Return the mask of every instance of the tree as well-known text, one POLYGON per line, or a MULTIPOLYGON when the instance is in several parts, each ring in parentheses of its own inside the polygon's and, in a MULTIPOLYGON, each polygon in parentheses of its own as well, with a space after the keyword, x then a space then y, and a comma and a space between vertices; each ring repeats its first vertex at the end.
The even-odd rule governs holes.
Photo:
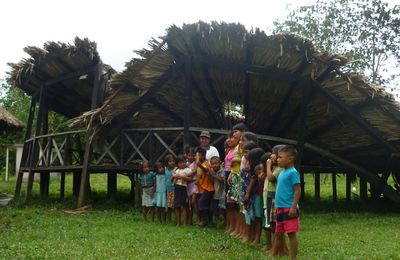
POLYGON ((352 61, 346 68, 363 72, 372 82, 380 84, 387 84, 396 79, 399 75, 394 72, 393 65, 399 65, 400 61, 400 6, 396 5, 390 9, 387 3, 377 0, 330 0, 328 1, 319 0, 313 5, 300 7, 290 11, 288 17, 283 21, 274 21, 274 33, 286 31, 293 32, 306 37, 313 41, 316 46, 320 49, 332 53, 341 53, 347 57, 352 61))

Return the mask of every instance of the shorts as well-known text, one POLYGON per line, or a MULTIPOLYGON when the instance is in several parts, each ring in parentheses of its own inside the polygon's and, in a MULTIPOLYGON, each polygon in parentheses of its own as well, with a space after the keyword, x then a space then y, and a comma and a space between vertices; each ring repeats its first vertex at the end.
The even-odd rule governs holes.
POLYGON ((167 191, 167 207, 170 208, 174 208, 174 202, 175 200, 174 191, 167 191))
POLYGON ((276 227, 275 232, 278 233, 291 233, 298 232, 300 228, 299 212, 297 209, 297 212, 296 217, 292 218, 288 215, 290 208, 276 208, 276 227))
POLYGON ((187 202, 187 191, 186 186, 179 185, 175 185, 174 196, 174 208, 179 208, 185 206, 186 206, 187 202))

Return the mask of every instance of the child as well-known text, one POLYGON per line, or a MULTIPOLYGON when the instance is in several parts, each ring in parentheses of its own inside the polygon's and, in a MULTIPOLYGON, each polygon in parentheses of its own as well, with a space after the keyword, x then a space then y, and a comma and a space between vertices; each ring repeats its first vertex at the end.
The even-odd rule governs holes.
POLYGON ((254 238, 253 243, 255 244, 259 244, 262 230, 262 221, 264 213, 263 212, 263 192, 264 180, 261 180, 262 171, 262 167, 260 162, 254 169, 254 174, 256 183, 254 188, 255 190, 255 194, 253 206, 254 208, 254 218, 255 216, 254 225, 254 238))
POLYGON ((215 156, 210 159, 211 170, 210 173, 214 180, 214 193, 212 202, 212 206, 215 219, 215 224, 217 228, 219 224, 220 213, 225 209, 225 177, 224 170, 221 166, 221 161, 219 157, 215 156))
MULTIPOLYGON (((235 140, 233 137, 233 132, 231 132, 228 136, 224 144, 225 157, 224 161, 225 175, 225 183, 227 183, 227 180, 232 168, 232 162, 234 155, 234 149, 236 145, 235 140)), ((226 205, 226 222, 225 231, 226 233, 230 233, 232 232, 234 227, 233 210, 233 206, 232 204, 227 202, 226 205)), ((228 192, 229 186, 225 184, 225 193, 227 194, 228 192)))
POLYGON ((183 155, 179 155, 176 160, 178 167, 174 170, 173 175, 173 181, 175 184, 174 194, 174 198, 175 218, 177 223, 176 225, 178 228, 181 224, 181 218, 182 210, 184 213, 184 221, 187 226, 187 214, 186 210, 187 192, 186 185, 187 187, 187 181, 189 181, 193 178, 187 176, 191 173, 190 168, 186 166, 186 160, 183 155))
POLYGON ((171 224, 171 218, 172 212, 174 208, 174 188, 175 190, 174 184, 172 179, 173 175, 173 172, 175 168, 175 158, 170 154, 169 154, 165 156, 165 161, 164 159, 165 165, 165 174, 166 180, 167 210, 167 222, 171 224))
POLYGON ((153 221, 154 223, 154 210, 153 203, 154 193, 155 173, 151 171, 150 170, 149 162, 145 161, 143 161, 141 167, 142 165, 142 172, 139 178, 141 193, 142 199, 143 215, 145 223, 147 220, 147 213, 149 209, 151 216, 152 223, 153 221))
POLYGON ((278 175, 275 198, 276 216, 276 239, 274 247, 271 251, 271 256, 278 256, 282 254, 282 249, 284 245, 284 233, 287 233, 290 241, 290 258, 295 259, 297 255, 297 250, 298 246, 296 234, 299 230, 300 225, 299 218, 298 204, 300 197, 300 176, 298 172, 294 167, 295 162, 297 155, 297 150, 292 146, 287 145, 281 148, 278 153, 278 160, 277 158, 278 165, 285 169, 278 175))
POLYGON ((189 177, 191 177, 191 181, 187 182, 188 207, 188 224, 191 225, 193 224, 193 213, 195 213, 196 214, 197 224, 201 221, 199 221, 198 210, 197 199, 198 189, 196 181, 197 167, 195 152, 193 147, 190 147, 186 149, 187 161, 187 165, 191 170, 189 177))
POLYGON ((160 223, 165 224, 166 217, 165 212, 167 208, 166 184, 165 170, 163 165, 159 162, 155 163, 157 172, 155 186, 154 204, 157 208, 157 213, 158 219, 160 223))
POLYGON ((199 188, 199 192, 200 196, 198 201, 199 203, 199 209, 200 221, 199 226, 204 227, 208 225, 209 214, 210 204, 213 197, 214 191, 214 187, 212 177, 210 174, 210 165, 208 161, 206 161, 206 150, 201 147, 197 147, 196 150, 197 172, 196 180, 199 188))

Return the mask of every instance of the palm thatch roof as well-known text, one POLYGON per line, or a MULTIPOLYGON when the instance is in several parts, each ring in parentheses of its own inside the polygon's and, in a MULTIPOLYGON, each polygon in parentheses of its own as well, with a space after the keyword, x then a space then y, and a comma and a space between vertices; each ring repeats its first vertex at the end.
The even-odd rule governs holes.
MULTIPOLYGON (((46 87, 47 103, 49 109, 68 117, 74 117, 79 115, 83 112, 91 109, 91 102, 94 83, 96 79, 95 72, 101 64, 102 74, 107 75, 115 72, 110 66, 106 65, 102 66, 100 57, 97 51, 97 47, 96 43, 88 40, 87 38, 83 39, 76 37, 73 44, 58 42, 48 42, 41 48, 30 46, 24 48, 24 51, 31 57, 22 59, 19 63, 9 63, 11 70, 9 73, 8 83, 12 85, 20 88, 29 95, 33 96, 39 93, 41 86, 46 87)), ((100 95, 104 96, 105 86, 103 86, 100 95)))
POLYGON ((24 123, 23 123, 9 112, 3 108, 1 106, 0 108, 0 132, 3 133, 9 133, 13 132, 20 131, 25 127, 24 123))
POLYGON ((194 24, 187 24, 180 28, 174 25, 168 29, 167 35, 159 41, 153 39, 150 43, 150 49, 138 51, 142 59, 133 59, 127 63, 125 71, 114 76, 110 84, 114 92, 100 108, 90 111, 72 120, 72 125, 89 125, 95 133, 109 131, 121 127, 151 127, 182 126, 185 112, 186 89, 184 84, 192 84, 191 110, 191 125, 206 128, 226 128, 234 122, 226 115, 227 104, 231 103, 244 106, 246 121, 252 131, 257 133, 288 138, 297 140, 304 129, 305 141, 375 169, 383 169, 389 155, 399 151, 400 131, 400 105, 384 88, 368 82, 363 75, 353 72, 344 73, 339 69, 348 62, 344 57, 320 52, 314 48, 312 42, 293 34, 279 34, 269 36, 258 30, 249 32, 241 24, 211 23, 198 22, 194 24), (304 108, 306 112, 305 121, 301 121, 301 114, 304 108))

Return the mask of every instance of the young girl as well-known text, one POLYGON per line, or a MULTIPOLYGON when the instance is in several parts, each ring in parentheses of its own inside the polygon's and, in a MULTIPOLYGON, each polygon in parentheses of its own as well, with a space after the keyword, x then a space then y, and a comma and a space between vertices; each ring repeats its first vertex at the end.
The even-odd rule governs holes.
POLYGON ((172 212, 174 208, 174 189, 175 189, 172 177, 173 177, 173 172, 175 168, 175 158, 170 154, 169 154, 165 156, 165 174, 166 180, 167 210, 167 222, 171 224, 171 220, 172 212))
POLYGON ((142 165, 142 172, 139 178, 142 199, 143 215, 145 223, 147 220, 147 212, 150 211, 151 217, 152 222, 154 222, 154 210, 153 203, 154 193, 155 173, 151 171, 150 170, 149 162, 145 161, 143 161, 141 167, 142 165))
POLYGON ((158 219, 160 223, 165 224, 166 217, 165 212, 167 208, 166 184, 165 170, 163 165, 157 161, 156 166, 157 173, 156 177, 154 201, 154 204, 157 208, 157 213, 158 219))
MULTIPOLYGON (((229 187, 227 184, 227 180, 231 171, 232 166, 232 162, 234 155, 234 149, 236 145, 234 141, 235 141, 233 137, 233 132, 231 132, 227 137, 227 138, 224 144, 225 156, 224 162, 225 178, 225 194, 229 193, 228 192, 229 187)), ((225 232, 227 233, 231 233, 234 226, 233 212, 234 208, 233 209, 232 204, 226 202, 226 221, 225 232)))
MULTIPOLYGON (((264 184, 264 189, 263 193, 264 199, 264 205, 266 217, 266 243, 267 241, 266 249, 269 250, 273 247, 274 243, 274 235, 276 218, 275 217, 274 203, 276 187, 277 179, 280 173, 283 169, 277 165, 277 161, 278 153, 280 148, 284 147, 284 145, 275 145, 272 149, 271 157, 267 160, 266 167, 266 178, 264 184)), ((286 243, 284 247, 287 249, 286 243)))
POLYGON ((187 166, 192 170, 189 176, 190 178, 191 176, 192 180, 187 182, 188 207, 188 224, 191 225, 193 224, 193 213, 195 213, 196 217, 197 224, 199 223, 198 208, 197 201, 198 187, 196 182, 197 166, 196 158, 194 148, 190 147, 186 149, 187 161, 187 166))
POLYGON ((173 174, 173 178, 175 185, 174 195, 175 199, 174 203, 175 213, 175 218, 177 223, 176 225, 178 228, 181 224, 181 218, 182 210, 184 213, 184 221, 186 226, 188 224, 187 219, 186 205, 187 197, 187 191, 186 187, 187 185, 187 181, 189 181, 193 178, 189 177, 191 172, 190 168, 186 166, 186 160, 183 155, 179 155, 176 160, 178 167, 174 170, 173 174))

